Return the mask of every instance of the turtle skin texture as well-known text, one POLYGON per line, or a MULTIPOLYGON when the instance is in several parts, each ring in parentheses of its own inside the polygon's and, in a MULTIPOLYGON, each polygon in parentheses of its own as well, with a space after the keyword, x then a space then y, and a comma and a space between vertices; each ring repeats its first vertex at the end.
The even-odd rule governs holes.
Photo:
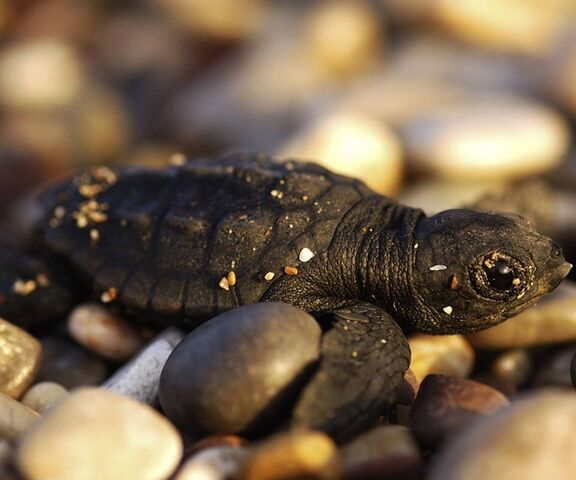
MULTIPOLYGON (((437 334, 471 332, 494 325, 532 305, 539 296, 554 289, 570 270, 558 246, 519 218, 464 209, 449 210, 427 218, 421 210, 406 207, 377 194, 357 180, 334 174, 320 166, 292 161, 278 163, 263 155, 235 155, 215 160, 195 159, 160 171, 135 167, 116 170, 97 167, 53 188, 44 196, 45 214, 38 226, 34 251, 42 254, 45 282, 28 296, 13 290, 18 266, 9 267, 0 278, 0 315, 26 325, 26 302, 49 294, 54 284, 62 295, 63 285, 74 285, 78 295, 89 291, 141 322, 179 325, 190 329, 221 312, 246 304, 265 301, 283 301, 313 313, 324 330, 319 364, 302 391, 292 413, 291 426, 322 429, 340 441, 349 438, 374 422, 394 398, 411 359, 405 333, 415 331, 437 334), (51 276, 47 265, 57 263, 61 271, 51 276)), ((35 272, 28 270, 25 275, 33 279, 35 272)))

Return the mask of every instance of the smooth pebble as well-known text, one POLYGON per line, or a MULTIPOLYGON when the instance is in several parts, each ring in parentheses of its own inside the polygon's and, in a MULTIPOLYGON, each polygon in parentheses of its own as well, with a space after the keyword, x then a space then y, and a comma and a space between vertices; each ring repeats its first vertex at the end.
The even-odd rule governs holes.
POLYGON ((0 438, 11 440, 15 439, 22 434, 40 417, 38 413, 34 411, 20 402, 7 395, 0 393, 0 438))
POLYGON ((230 478, 234 478, 238 473, 243 462, 249 457, 250 453, 248 449, 242 447, 225 445, 222 445, 204 449, 195 454, 185 461, 173 480, 226 480, 230 478))
POLYGON ((43 414, 59 402, 68 396, 69 392, 63 386, 53 382, 42 382, 36 384, 29 388, 21 400, 23 404, 27 406, 40 414, 43 414))

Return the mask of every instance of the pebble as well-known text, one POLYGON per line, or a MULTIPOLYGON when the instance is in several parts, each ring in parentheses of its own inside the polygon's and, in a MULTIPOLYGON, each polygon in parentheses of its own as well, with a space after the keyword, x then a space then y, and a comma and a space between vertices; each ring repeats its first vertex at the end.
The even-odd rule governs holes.
POLYGON ((235 433, 263 426, 270 427, 278 416, 285 415, 285 405, 294 399, 295 389, 302 384, 311 365, 318 359, 321 330, 314 318, 305 312, 290 305, 279 303, 260 303, 245 306, 226 312, 205 323, 188 335, 174 350, 168 359, 161 376, 159 397, 163 411, 178 426, 189 433, 235 433))
POLYGON ((491 366, 491 371, 499 378, 509 381, 516 386, 518 386, 526 382, 533 371, 534 367, 532 358, 526 349, 516 348, 501 353, 493 362, 491 366))
POLYGON ((572 388, 571 377, 571 362, 576 352, 576 345, 572 345, 547 354, 542 361, 538 362, 539 364, 531 380, 531 387, 559 387, 572 388))
POLYGON ((499 325, 467 336, 468 340, 475 348, 495 349, 518 348, 572 341, 576 340, 576 286, 573 282, 565 281, 553 292, 543 297, 536 306, 529 309, 499 325))
POLYGON ((68 330, 70 334, 76 341, 90 350, 108 359, 116 361, 124 361, 130 358, 143 346, 144 342, 142 337, 135 328, 99 304, 83 304, 76 307, 70 314, 68 318, 68 330))
POLYGON ((83 71, 77 53, 72 45, 59 41, 45 39, 18 43, 8 48, 4 48, 0 57, 0 104, 10 109, 17 110, 40 110, 70 105, 78 95, 83 81, 83 71))
POLYGON ((190 458, 186 460, 174 478, 174 480, 225 480, 236 477, 244 461, 249 457, 250 453, 248 449, 240 447, 224 445, 204 449, 190 458))
POLYGON ((271 438, 262 443, 246 461, 238 478, 242 480, 291 480, 296 478, 317 479, 330 479, 339 478, 341 470, 341 462, 338 450, 333 441, 323 433, 310 431, 312 432, 295 432, 271 438))
POLYGON ((108 390, 131 398, 150 405, 158 405, 158 395, 160 375, 169 356, 175 347, 184 337, 184 333, 176 328, 167 328, 154 339, 134 358, 114 373, 102 386, 108 390))
POLYGON ((35 381, 42 382, 47 381, 57 383, 68 389, 89 385, 97 385, 104 381, 108 374, 108 368, 102 359, 88 351, 66 338, 53 336, 43 338, 41 342, 43 349, 43 357, 35 381))
POLYGON ((34 379, 39 366, 42 352, 41 344, 37 339, 25 331, 5 320, 0 318, 0 392, 15 398, 19 398, 32 382, 34 379))
POLYGON ((20 402, 7 395, 0 393, 0 439, 14 440, 23 433, 40 417, 38 413, 34 411, 20 402))
POLYGON ((500 95, 494 95, 475 98, 452 106, 432 109, 415 116, 400 129, 400 135, 406 148, 408 164, 414 171, 452 179, 493 179, 496 171, 498 179, 519 178, 546 172, 559 165, 569 146, 569 131, 565 120, 551 108, 520 97, 500 95))
POLYGON ((408 428, 398 425, 387 425, 377 427, 361 435, 341 449, 344 477, 348 480, 406 480, 416 478, 422 466, 422 458, 418 446, 408 428))
POLYGON ((76 390, 44 416, 21 440, 18 448, 16 460, 19 469, 28 480, 41 480, 54 479, 63 480, 104 479, 108 480, 134 478, 145 480, 167 479, 179 463, 182 453, 182 444, 178 432, 165 418, 149 407, 130 399, 98 388, 87 387, 76 390))
POLYGON ((56 383, 50 382, 42 382, 34 385, 28 390, 21 400, 23 404, 27 406, 38 413, 43 414, 59 402, 68 396, 69 392, 62 386, 56 383))
POLYGON ((403 159, 402 148, 395 133, 381 121, 368 115, 351 112, 339 112, 318 119, 310 124, 279 148, 277 154, 281 158, 298 158, 307 159, 339 173, 362 180, 371 188, 380 193, 389 195, 397 193, 402 182, 403 172, 403 159))
POLYGON ((412 354, 410 367, 420 384, 426 376, 433 373, 465 378, 470 374, 474 364, 475 355, 473 350, 462 335, 445 335, 441 336, 425 335, 416 335, 409 338, 409 343, 412 354))
POLYGON ((544 389, 514 402, 509 407, 479 421, 447 445, 443 453, 438 456, 428 478, 432 480, 477 480, 496 479, 516 480, 565 479, 572 478, 576 469, 576 445, 573 440, 574 436, 573 426, 576 421, 576 397, 573 392, 564 392, 551 389, 544 389))
POLYGON ((484 415, 488 415, 500 408, 509 404, 507 398, 497 390, 481 383, 471 380, 441 375, 428 375, 422 383, 411 412, 411 422, 414 433, 422 444, 434 448, 448 440, 484 415))

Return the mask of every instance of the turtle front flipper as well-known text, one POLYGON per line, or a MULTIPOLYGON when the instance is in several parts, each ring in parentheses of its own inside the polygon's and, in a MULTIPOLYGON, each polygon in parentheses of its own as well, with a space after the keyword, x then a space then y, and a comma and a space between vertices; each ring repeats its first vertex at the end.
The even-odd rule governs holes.
POLYGON ((410 362, 410 350, 403 332, 389 314, 374 305, 361 302, 351 302, 344 307, 326 314, 331 327, 323 336, 321 348, 321 359, 318 369, 302 393, 293 413, 292 426, 323 430, 339 441, 347 440, 376 421, 388 404, 394 402, 397 389, 410 362))
POLYGON ((70 310, 75 300, 72 291, 73 282, 69 279, 66 273, 54 261, 33 257, 22 253, 16 249, 5 245, 0 245, 0 317, 23 327, 33 327, 64 315, 70 310))

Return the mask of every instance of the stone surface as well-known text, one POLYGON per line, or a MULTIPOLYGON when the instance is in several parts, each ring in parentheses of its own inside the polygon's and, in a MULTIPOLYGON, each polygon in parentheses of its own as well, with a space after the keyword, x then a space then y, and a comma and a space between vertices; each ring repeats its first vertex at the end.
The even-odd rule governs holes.
POLYGON ((68 389, 72 389, 79 386, 100 384, 107 376, 108 368, 102 359, 65 338, 54 336, 42 338, 43 356, 35 381, 41 382, 48 381, 57 383, 68 389))
POLYGON ((166 363, 160 381, 160 402, 165 413, 179 427, 191 433, 235 433, 260 426, 264 423, 269 428, 279 416, 286 415, 282 405, 294 399, 295 387, 301 384, 308 369, 319 357, 320 328, 312 316, 295 307, 279 303, 261 303, 245 306, 222 314, 205 323, 191 333, 176 347, 166 363))
POLYGON ((180 461, 182 450, 181 440, 177 431, 165 418, 149 407, 128 398, 97 388, 83 388, 75 391, 65 400, 57 405, 22 438, 17 453, 17 464, 20 471, 29 480, 57 479, 61 480, 116 479, 136 478, 144 480, 168 478, 180 461))
POLYGON ((532 359, 529 353, 526 349, 517 348, 506 351, 500 354, 494 361, 491 366, 492 372, 498 377, 504 380, 506 380, 517 386, 526 382, 532 372, 534 367, 532 359))
POLYGON ((8 395, 14 398, 19 398, 32 382, 34 379, 39 366, 42 350, 40 343, 37 339, 25 331, 5 320, 0 318, 0 392, 8 395))
POLYGON ((576 285, 572 282, 564 281, 555 291, 541 299, 538 305, 529 309, 499 325, 467 336, 468 339, 473 346, 478 348, 497 349, 536 346, 576 340, 576 285))
POLYGON ((279 148, 277 155, 282 158, 298 158, 311 160, 339 173, 360 179, 377 192, 390 195, 396 193, 400 187, 403 174, 403 162, 401 146, 394 132, 380 121, 373 117, 356 113, 341 112, 317 120, 279 148))
POLYGON ((239 472, 241 464, 247 459, 250 454, 248 449, 235 446, 223 445, 204 449, 186 460, 175 476, 173 480, 224 480, 235 477, 239 472))
POLYGON ((437 459, 429 475, 430 480, 478 480, 495 479, 518 480, 539 480, 543 478, 571 478, 576 470, 576 446, 573 441, 573 426, 576 419, 576 397, 573 392, 562 392, 550 389, 531 394, 496 413, 480 421, 452 441, 437 459))
POLYGON ((416 478, 422 466, 422 458, 417 445, 411 433, 406 427, 398 425, 385 425, 373 429, 361 435, 341 449, 343 464, 344 477, 348 480, 366 480, 370 479, 389 480, 403 480, 416 478))
POLYGON ((136 329, 100 305, 96 304, 83 304, 76 307, 70 314, 68 318, 68 329, 70 334, 76 341, 90 350, 108 359, 118 361, 125 361, 134 355, 144 344, 143 339, 136 329))
POLYGON ((262 443, 246 461, 239 476, 239 480, 289 480, 297 478, 316 479, 331 479, 338 478, 341 470, 341 462, 337 448, 331 439, 323 433, 317 432, 297 432, 271 438, 262 443))
POLYGON ((452 437, 482 416, 491 414, 496 410, 509 404, 505 396, 498 391, 486 385, 470 380, 440 375, 429 375, 422 383, 417 397, 411 412, 411 423, 414 432, 420 442, 429 447, 436 447, 452 437))
POLYGON ((28 390, 21 400, 23 404, 27 406, 38 413, 43 414, 48 410, 68 396, 69 392, 62 386, 56 383, 50 382, 42 382, 34 385, 28 390))
POLYGON ((414 117, 402 127, 400 133, 406 149, 410 167, 416 171, 454 179, 491 179, 520 178, 549 171, 560 163, 569 146, 569 134, 565 120, 551 108, 519 97, 493 95, 475 98, 456 105, 428 110, 414 117))
POLYGON ((571 362, 576 352, 576 345, 570 345, 556 350, 550 353, 537 363, 537 367, 530 384, 533 387, 563 387, 571 389, 572 385, 571 380, 571 362))
POLYGON ((464 337, 460 335, 447 335, 443 336, 421 335, 416 335, 409 338, 409 343, 412 354, 410 367, 420 384, 428 374, 440 374, 461 377, 467 377, 471 371, 473 366, 475 357, 474 352, 464 337))
POLYGON ((174 348, 184 337, 184 332, 176 328, 170 328, 165 330, 154 339, 134 358, 114 373, 102 386, 110 391, 121 394, 150 405, 157 405, 160 375, 167 360, 174 348))
POLYGON ((11 397, 0 392, 0 438, 11 440, 15 439, 27 430, 39 417, 38 413, 29 408, 11 397))

